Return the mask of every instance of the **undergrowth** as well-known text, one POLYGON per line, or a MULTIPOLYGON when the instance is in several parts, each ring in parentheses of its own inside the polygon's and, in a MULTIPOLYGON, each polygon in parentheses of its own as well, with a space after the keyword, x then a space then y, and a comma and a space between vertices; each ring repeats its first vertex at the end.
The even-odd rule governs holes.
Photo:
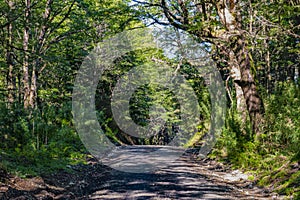
MULTIPOLYGON (((216 146, 211 156, 224 161, 229 161, 235 168, 240 168, 253 174, 257 183, 262 186, 266 186, 273 189, 281 194, 291 196, 295 199, 300 199, 300 150, 299 146, 300 142, 300 89, 294 85, 288 84, 284 84, 272 94, 264 97, 264 102, 266 111, 263 132, 257 140, 251 132, 251 127, 248 121, 242 123, 234 105, 228 109, 225 126, 216 146)), ((72 124, 71 102, 60 105, 46 105, 34 111, 27 111, 22 108, 16 107, 8 109, 5 104, 0 104, 0 117, 2 120, 0 123, 0 171, 7 172, 23 177, 33 176, 50 173, 62 169, 71 164, 84 163, 87 154, 72 124)))
POLYGON ((0 108, 1 112, 0 137, 0 152, 1 168, 10 173, 21 177, 34 176, 51 173, 61 169, 66 169, 67 165, 85 162, 86 151, 83 146, 72 124, 71 105, 70 103, 60 105, 53 105, 45 106, 40 109, 32 111, 27 111, 22 108, 16 107, 8 109, 2 104, 0 108))
POLYGON ((296 86, 285 83, 271 95, 264 98, 265 107, 266 109, 263 133, 256 139, 247 127, 242 131, 241 125, 242 123, 234 107, 228 110, 226 120, 226 124, 222 135, 219 139, 215 149, 211 156, 224 161, 229 161, 235 168, 240 168, 253 174, 257 179, 258 186, 266 186, 276 191, 280 194, 289 196, 295 199, 300 199, 300 150, 299 146, 300 142, 300 89, 296 86))

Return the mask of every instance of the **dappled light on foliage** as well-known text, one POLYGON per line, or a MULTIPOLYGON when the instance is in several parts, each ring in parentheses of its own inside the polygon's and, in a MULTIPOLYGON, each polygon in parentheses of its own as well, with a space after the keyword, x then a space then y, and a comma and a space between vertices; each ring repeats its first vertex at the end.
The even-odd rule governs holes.
POLYGON ((267 198, 279 197, 278 193, 292 199, 300 199, 300 15, 300 2, 296 0, 286 1, 217 0, 213 1, 193 0, 74 0, 64 1, 42 0, 7 0, 0 2, 0 181, 0 198, 23 196, 27 190, 44 197, 48 194, 60 198, 96 198, 114 193, 120 199, 127 198, 123 191, 128 189, 128 197, 158 198, 162 197, 194 199, 205 198, 211 199, 224 197, 251 198, 249 194, 238 192, 244 182, 240 179, 233 183, 223 184, 224 178, 234 176, 229 168, 242 170, 248 173, 247 191, 262 199, 264 190, 267 198), (116 149, 129 149, 127 155, 106 153, 111 162, 127 158, 131 165, 155 162, 129 153, 136 146, 151 145, 150 149, 160 146, 176 146, 184 152, 192 151, 193 160, 176 160, 174 168, 167 168, 152 175, 131 175, 111 169, 92 159, 91 145, 97 150, 103 139, 116 149), (81 125, 91 129, 96 128, 90 147, 86 144, 77 126, 81 125), (96 71, 85 73, 84 64, 88 68, 104 66, 100 80, 96 71), (10 185, 14 180, 22 189, 22 183, 29 187, 23 190, 10 185), (223 174, 218 169, 220 162, 227 166, 223 174), (149 38, 143 36, 144 27, 151 32, 149 38), (89 81, 95 81, 93 91, 88 90, 89 81), (73 102, 78 96, 91 101, 73 102), (128 103, 117 97, 129 95, 128 103), (115 43, 117 35, 122 37, 123 43, 115 43), (176 85, 172 88, 164 85, 164 81, 176 85), (84 117, 94 115, 93 120, 84 121, 84 117), (208 174, 217 172, 218 176, 211 179, 208 174), (119 174, 124 182, 114 182, 119 174), (75 84, 78 76, 83 77, 80 84, 75 84), (103 53, 103 57, 98 58, 94 51, 103 53), (84 108, 96 108, 93 113, 84 108), (84 172, 88 173, 89 180, 85 180, 84 172), (156 44, 144 39, 155 39, 156 44), (99 181, 103 177, 109 184, 99 181), (254 188, 258 185, 265 189, 254 188), (90 171, 95 172, 96 179, 90 171), (145 182, 139 183, 143 177, 145 182))

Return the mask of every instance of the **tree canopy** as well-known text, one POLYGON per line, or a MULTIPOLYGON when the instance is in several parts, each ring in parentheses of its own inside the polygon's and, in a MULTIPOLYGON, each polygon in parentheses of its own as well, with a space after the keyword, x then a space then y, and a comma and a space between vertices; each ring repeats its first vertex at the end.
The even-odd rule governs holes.
POLYGON ((300 173, 292 170, 300 162, 300 100, 300 63, 300 3, 296 0, 285 1, 281 0, 156 0, 71 0, 67 1, 41 0, 6 0, 0 2, 0 124, 0 167, 5 166, 13 171, 22 171, 26 174, 38 174, 49 169, 57 170, 70 163, 84 162, 87 152, 76 131, 72 110, 72 98, 75 80, 80 68, 89 54, 93 50, 103 41, 125 31, 146 28, 153 31, 153 37, 162 43, 161 47, 149 47, 128 52, 115 58, 110 70, 106 70, 97 85, 94 104, 96 109, 97 119, 106 136, 114 145, 168 145, 181 130, 180 125, 184 119, 180 116, 184 111, 177 94, 169 88, 154 83, 142 85, 135 90, 129 101, 129 116, 138 126, 147 127, 157 114, 165 114, 163 126, 153 127, 154 134, 143 137, 132 136, 119 127, 113 115, 112 102, 114 91, 119 81, 129 79, 126 74, 138 65, 150 70, 152 66, 168 66, 168 70, 185 78, 189 87, 183 88, 186 92, 192 88, 199 105, 199 119, 195 124, 195 130, 184 130, 190 134, 188 140, 181 140, 181 145, 186 148, 193 147, 200 149, 214 123, 215 114, 214 100, 221 95, 210 91, 211 81, 197 70, 197 65, 187 58, 194 56, 191 52, 192 45, 185 43, 189 37, 196 41, 199 51, 196 56, 204 56, 215 64, 221 78, 227 102, 225 122, 215 147, 210 153, 209 157, 228 161, 241 168, 257 171, 261 185, 275 183, 276 189, 286 194, 299 192, 300 173), (31 163, 32 169, 25 168, 24 163, 31 163), (270 169, 274 169, 276 174, 270 174, 270 169))

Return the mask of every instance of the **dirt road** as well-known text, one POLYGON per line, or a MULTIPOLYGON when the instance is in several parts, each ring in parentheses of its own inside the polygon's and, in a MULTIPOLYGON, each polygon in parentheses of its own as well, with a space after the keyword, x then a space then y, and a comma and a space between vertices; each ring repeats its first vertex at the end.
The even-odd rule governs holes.
MULTIPOLYGON (((4 184, 0 188, 0 199, 116 199, 182 199, 190 200, 195 199, 252 199, 258 200, 267 199, 283 199, 276 194, 271 192, 264 188, 258 188, 253 182, 249 181, 247 175, 237 170, 233 171, 219 163, 211 160, 196 160, 192 150, 188 153, 186 153, 174 162, 170 162, 168 166, 154 171, 150 173, 131 173, 115 170, 101 164, 94 159, 90 160, 88 165, 69 166, 73 173, 62 171, 56 174, 28 179, 24 180, 16 177, 12 177, 4 184)), ((126 154, 127 158, 131 158, 138 152, 147 152, 150 148, 137 147, 129 148, 126 154)), ((120 160, 128 162, 120 154, 111 155, 115 161, 120 160)), ((130 160, 131 164, 135 164, 132 161, 137 159, 130 160)), ((157 160, 152 162, 158 162, 157 160)))

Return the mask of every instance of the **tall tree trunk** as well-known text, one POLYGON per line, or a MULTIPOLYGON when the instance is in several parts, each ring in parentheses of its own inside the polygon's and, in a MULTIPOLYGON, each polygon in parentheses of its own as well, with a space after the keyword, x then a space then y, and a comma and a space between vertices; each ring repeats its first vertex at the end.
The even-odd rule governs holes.
POLYGON ((245 38, 241 34, 237 39, 234 45, 233 51, 235 52, 235 55, 239 64, 241 73, 241 80, 236 80, 236 84, 237 82, 241 87, 243 91, 246 102, 247 107, 250 118, 252 125, 252 131, 258 135, 262 132, 261 131, 260 126, 262 122, 264 109, 262 100, 258 93, 254 78, 251 72, 249 53, 246 46, 245 38))
POLYGON ((247 107, 246 102, 244 97, 244 93, 241 86, 235 81, 240 80, 241 80, 241 74, 238 63, 237 64, 236 59, 234 55, 234 52, 230 50, 229 57, 229 61, 231 78, 234 80, 234 86, 236 93, 236 105, 239 116, 240 115, 242 123, 242 126, 245 127, 247 118, 247 107))
POLYGON ((300 67, 298 66, 295 67, 295 71, 294 80, 296 85, 298 86, 299 85, 299 81, 298 83, 299 79, 299 73, 300 69, 299 71, 300 67))
POLYGON ((263 39, 263 45, 265 49, 264 49, 265 51, 261 52, 264 54, 265 66, 266 66, 265 71, 265 78, 264 76, 265 82, 265 87, 267 91, 268 94, 272 91, 271 86, 272 82, 271 71, 270 51, 269 46, 269 33, 268 35, 269 30, 267 26, 265 24, 263 27, 263 34, 266 35, 266 38, 263 39))
POLYGON ((32 108, 36 108, 37 107, 38 93, 38 74, 40 69, 41 61, 40 55, 42 54, 42 49, 44 45, 45 41, 46 33, 49 27, 46 24, 46 22, 49 17, 52 10, 51 11, 51 6, 53 2, 53 0, 47 0, 45 7, 45 10, 42 17, 43 18, 43 22, 40 28, 38 37, 38 41, 35 48, 35 53, 37 57, 34 61, 33 63, 31 75, 30 92, 29 99, 29 103, 32 108))
POLYGON ((10 13, 13 13, 14 6, 14 2, 12 1, 8 1, 9 11, 10 12, 8 15, 8 21, 9 23, 7 27, 7 44, 6 61, 8 66, 7 81, 8 97, 7 95, 8 105, 10 108, 13 103, 14 103, 16 95, 16 83, 14 71, 13 52, 12 46, 13 36, 13 29, 12 18, 10 13))
POLYGON ((25 23, 23 39, 24 61, 23 59, 23 92, 24 96, 23 97, 24 103, 24 107, 25 109, 29 108, 30 104, 30 96, 29 69, 29 57, 28 53, 29 35, 29 25, 30 7, 31 5, 30 0, 25 0, 25 7, 26 5, 25 12, 25 23))
MULTIPOLYGON (((252 125, 252 129, 254 133, 259 134, 261 129, 259 128, 263 118, 263 107, 262 100, 258 93, 254 78, 251 72, 250 54, 248 49, 245 36, 243 31, 241 31, 241 21, 242 19, 239 10, 239 6, 237 2, 232 0, 227 2, 222 0, 215 5, 217 9, 219 17, 226 30, 222 38, 227 38, 230 45, 230 57, 231 63, 237 63, 240 73, 240 80, 234 80, 238 85, 242 89, 244 98, 246 102, 248 112, 252 125)), ((241 95, 239 90, 236 92, 241 95)), ((231 68, 236 66, 230 66, 231 68)), ((237 86, 236 89, 240 89, 237 86)))
POLYGON ((37 95, 37 79, 36 66, 34 65, 32 70, 31 79, 30 91, 29 100, 29 106, 30 104, 31 108, 35 108, 37 105, 36 106, 37 101, 36 103, 37 95))

